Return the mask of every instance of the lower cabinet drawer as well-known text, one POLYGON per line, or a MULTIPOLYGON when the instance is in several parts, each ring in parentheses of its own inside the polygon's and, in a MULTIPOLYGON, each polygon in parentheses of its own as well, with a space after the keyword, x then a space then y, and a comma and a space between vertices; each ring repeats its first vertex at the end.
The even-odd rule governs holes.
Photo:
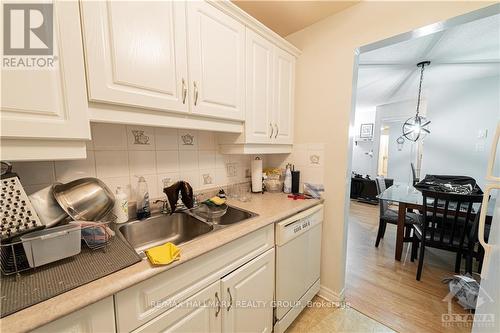
POLYGON ((180 302, 218 280, 225 275, 253 259, 262 253, 274 247, 274 225, 269 225, 187 262, 122 291, 114 295, 115 301, 116 324, 118 332, 130 332, 145 324, 171 308, 173 304, 180 302))
POLYGON ((77 311, 36 329, 31 332, 42 333, 70 332, 79 333, 92 333, 115 332, 115 321, 114 314, 113 297, 111 296, 77 311))

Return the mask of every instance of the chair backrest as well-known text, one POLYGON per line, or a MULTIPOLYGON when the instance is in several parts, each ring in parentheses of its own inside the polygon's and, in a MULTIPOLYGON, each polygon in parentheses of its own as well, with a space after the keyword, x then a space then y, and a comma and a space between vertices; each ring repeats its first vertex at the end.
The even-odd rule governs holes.
POLYGON ((478 225, 476 217, 480 209, 480 205, 482 201, 482 195, 467 195, 423 190, 423 215, 424 219, 423 228, 423 233, 426 244, 445 249, 448 248, 464 248, 464 242, 467 241, 470 245, 476 241, 478 225), (472 208, 476 203, 476 211, 472 208))
MULTIPOLYGON (((375 181, 376 183, 377 191, 378 195, 379 195, 386 190, 386 186, 384 177, 376 177, 375 181)), ((385 200, 380 200, 379 198, 379 203, 380 213, 381 217, 388 209, 388 202, 385 200)))
POLYGON ((414 164, 415 163, 410 163, 412 173, 413 181, 413 185, 414 185, 419 182, 419 179, 416 174, 416 170, 414 164))

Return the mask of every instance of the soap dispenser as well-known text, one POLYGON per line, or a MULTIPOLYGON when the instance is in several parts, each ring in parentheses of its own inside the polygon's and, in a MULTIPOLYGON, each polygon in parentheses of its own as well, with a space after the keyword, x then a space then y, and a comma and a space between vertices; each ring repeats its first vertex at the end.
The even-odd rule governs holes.
POLYGON ((151 216, 149 201, 149 195, 147 182, 143 176, 138 176, 139 179, 137 185, 137 191, 136 206, 137 210, 136 214, 138 219, 143 219, 147 218, 151 216))
POLYGON ((115 200, 115 204, 113 209, 113 213, 116 217, 115 223, 123 223, 127 222, 129 218, 128 213, 128 196, 123 190, 120 185, 116 189, 115 200))

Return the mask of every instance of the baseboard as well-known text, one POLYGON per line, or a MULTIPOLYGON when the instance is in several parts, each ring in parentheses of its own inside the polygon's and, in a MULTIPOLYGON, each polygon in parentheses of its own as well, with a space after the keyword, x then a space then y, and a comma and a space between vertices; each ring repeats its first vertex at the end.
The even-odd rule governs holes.
POLYGON ((344 299, 344 289, 342 289, 340 293, 337 293, 330 289, 322 285, 321 285, 319 291, 317 295, 322 298, 328 301, 333 302, 342 302, 344 299))

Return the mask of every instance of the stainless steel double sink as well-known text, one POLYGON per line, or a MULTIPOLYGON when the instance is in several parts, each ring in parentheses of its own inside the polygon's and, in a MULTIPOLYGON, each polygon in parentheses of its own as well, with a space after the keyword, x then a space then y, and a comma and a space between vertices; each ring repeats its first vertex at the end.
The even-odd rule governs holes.
POLYGON ((152 247, 163 244, 167 242, 171 242, 177 245, 184 244, 206 234, 211 233, 234 224, 242 222, 258 215, 257 214, 229 206, 227 212, 222 217, 211 222, 205 220, 188 211, 166 215, 162 214, 154 215, 147 219, 134 221, 123 224, 118 227, 118 234, 130 244, 138 254, 144 257, 144 251, 152 247))

